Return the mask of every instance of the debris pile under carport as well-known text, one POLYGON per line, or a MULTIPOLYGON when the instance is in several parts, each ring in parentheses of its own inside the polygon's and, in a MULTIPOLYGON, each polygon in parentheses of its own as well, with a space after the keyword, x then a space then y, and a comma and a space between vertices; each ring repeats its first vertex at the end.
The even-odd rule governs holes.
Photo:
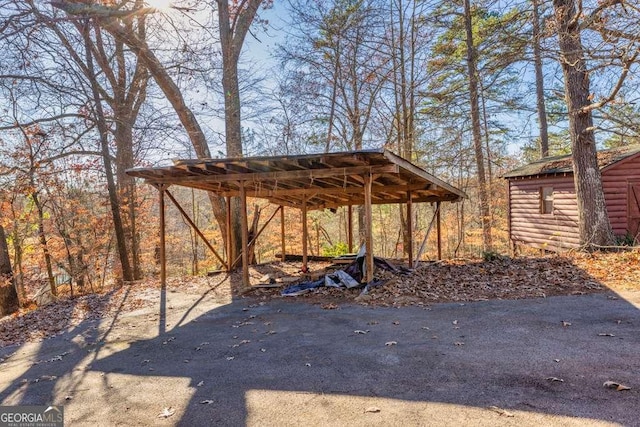
MULTIPOLYGON (((316 280, 306 281, 285 288, 281 293, 282 296, 298 296, 319 288, 325 287, 330 288, 362 289, 361 295, 366 295, 370 289, 384 284, 388 280, 374 280, 368 283, 361 283, 363 276, 364 253, 359 253, 355 260, 344 269, 331 272, 316 280)), ((403 267, 396 267, 384 259, 374 257, 374 264, 377 271, 388 271, 395 275, 402 274, 406 274, 411 271, 403 267)))
POLYGON ((344 268, 342 273, 336 273, 330 268, 322 275, 316 274, 312 280, 307 279, 285 289, 258 289, 253 292, 257 296, 295 296, 320 302, 330 300, 334 302, 349 301, 370 305, 387 306, 419 305, 437 302, 454 301, 478 301, 492 299, 516 299, 592 293, 605 291, 606 287, 567 257, 550 256, 535 258, 514 258, 502 257, 488 261, 453 260, 429 262, 422 262, 418 268, 410 270, 402 266, 396 266, 381 258, 375 258, 375 280, 368 284, 346 285, 352 282, 344 277, 345 272, 358 283, 362 278, 357 261, 344 268))

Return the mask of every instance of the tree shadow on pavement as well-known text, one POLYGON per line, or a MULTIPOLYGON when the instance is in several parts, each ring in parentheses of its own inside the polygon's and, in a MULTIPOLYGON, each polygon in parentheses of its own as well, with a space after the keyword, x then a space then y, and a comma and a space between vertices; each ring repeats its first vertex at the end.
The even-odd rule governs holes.
MULTIPOLYGON (((40 398, 68 405, 67 418, 76 423, 139 425, 161 422, 163 412, 167 423, 181 425, 332 425, 410 424, 483 423, 488 425, 513 420, 512 424, 608 422, 635 425, 640 383, 636 373, 640 371, 640 294, 631 301, 611 293, 532 299, 439 304, 428 307, 380 308, 350 305, 327 311, 316 305, 272 299, 240 298, 187 319, 184 312, 170 313, 176 321, 165 332, 146 340, 134 332, 115 331, 89 362, 84 356, 88 350, 76 348, 59 362, 44 363, 29 369, 0 394, 0 402, 11 398, 18 403, 41 403, 40 398), (45 386, 39 381, 20 393, 21 381, 46 373, 59 377, 45 386), (606 380, 629 385, 632 390, 618 391, 602 387, 606 380), (64 393, 73 398, 64 403, 64 393)), ((74 348, 74 338, 87 331, 87 327, 42 343, 40 354, 49 354, 54 349, 74 348)))

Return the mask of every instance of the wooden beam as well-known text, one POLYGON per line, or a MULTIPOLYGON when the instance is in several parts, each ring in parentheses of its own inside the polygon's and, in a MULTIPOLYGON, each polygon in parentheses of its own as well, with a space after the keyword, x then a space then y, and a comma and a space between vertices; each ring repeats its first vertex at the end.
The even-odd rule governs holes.
POLYGON ((161 177, 161 176, 147 178, 157 183, 161 183, 166 182, 174 184, 184 185, 190 182, 204 182, 219 183, 241 181, 263 181, 267 180, 282 181, 294 179, 307 179, 311 180, 319 178, 333 178, 352 175, 354 179, 358 179, 358 175, 375 173, 380 174, 395 174, 399 173, 399 166, 392 164, 388 165, 374 166, 362 166, 338 168, 308 169, 304 170, 288 171, 259 172, 251 173, 233 173, 213 175, 208 175, 200 173, 189 173, 178 176, 161 177))
POLYGON ((352 205, 348 205, 347 207, 348 217, 347 223, 348 221, 347 233, 348 247, 349 253, 353 253, 353 212, 352 205))
POLYGON ((405 159, 385 149, 384 155, 387 159, 402 168, 411 173, 431 182, 436 186, 440 187, 456 195, 457 199, 468 198, 466 194, 463 191, 459 190, 445 182, 428 173, 422 169, 414 165, 405 159))
POLYGON ((365 246, 366 250, 365 265, 365 280, 367 283, 373 280, 374 267, 373 258, 372 222, 372 214, 371 191, 372 178, 370 174, 366 174, 364 177, 364 197, 365 201, 364 205, 365 209, 365 225, 366 229, 365 234, 365 246))
MULTIPOLYGON (((278 211, 282 207, 277 207, 269 218, 263 225, 256 234, 256 235, 251 238, 247 245, 247 248, 252 248, 259 237, 278 212, 278 211)), ((239 259, 240 259, 241 255, 240 255, 234 260, 233 264, 236 264, 239 259)))
POLYGON ((424 249, 425 249, 427 240, 435 222, 437 218, 440 206, 438 203, 436 206, 436 211, 430 222, 423 240, 421 244, 417 255, 415 259, 415 267, 417 268, 423 253, 424 249))
MULTIPOLYGON (((329 187, 307 186, 303 188, 279 189, 274 189, 264 188, 261 182, 259 189, 255 190, 247 189, 246 193, 248 197, 265 197, 301 195, 314 195, 318 194, 325 195, 358 194, 362 194, 363 188, 361 184, 355 186, 352 184, 346 187, 339 185, 329 187)), ((404 192, 414 190, 418 190, 427 191, 432 189, 431 183, 410 184, 404 185, 400 184, 388 185, 374 182, 372 188, 372 194, 387 194, 397 192, 404 192)), ((226 196, 235 196, 239 194, 239 191, 232 191, 222 193, 226 196)), ((439 193, 433 192, 434 196, 439 193)))
POLYGON ((436 221, 437 237, 437 259, 440 260, 442 259, 442 255, 441 228, 441 202, 436 202, 436 213, 437 217, 436 221))
POLYGON ((197 226, 191 219, 188 215, 169 191, 165 190, 166 194, 176 207, 188 223, 202 240, 209 249, 220 262, 222 265, 226 265, 225 261, 222 258, 197 226))
POLYGON ((281 233, 281 252, 282 256, 281 260, 284 262, 286 258, 286 248, 285 227, 285 216, 284 207, 282 204, 280 207, 280 211, 281 233))
POLYGON ((302 249, 303 261, 302 270, 305 274, 308 270, 308 252, 307 254, 308 248, 308 236, 307 213, 307 206, 306 199, 304 197, 301 211, 302 231, 302 249))
POLYGON ((244 187, 243 183, 240 184, 241 192, 241 228, 242 250, 242 272, 243 284, 246 288, 250 286, 249 274, 248 269, 248 231, 247 208, 246 194, 244 192, 244 187))
POLYGON ((407 223, 408 249, 407 247, 408 260, 409 268, 413 268, 414 263, 413 260, 413 227, 412 210, 412 206, 411 191, 407 191, 407 197, 406 210, 407 220, 406 225, 407 223))

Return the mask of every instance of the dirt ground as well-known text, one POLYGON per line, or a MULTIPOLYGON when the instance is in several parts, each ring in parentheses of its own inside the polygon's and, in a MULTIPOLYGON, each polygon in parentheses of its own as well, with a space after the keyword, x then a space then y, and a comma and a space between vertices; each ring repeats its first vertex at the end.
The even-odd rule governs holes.
MULTIPOLYGON (((392 278, 363 300, 357 291, 322 290, 297 297, 280 297, 277 289, 262 289, 233 297, 228 285, 235 276, 172 280, 164 291, 151 282, 98 295, 65 300, 44 308, 0 320, 0 404, 64 404, 67 425, 398 425, 636 425, 640 390, 640 296, 637 252, 619 256, 496 260, 489 263, 452 262, 426 265, 419 274, 422 279, 411 287, 407 283, 419 275, 392 278)), ((266 274, 287 276, 297 272, 294 263, 257 267, 251 274, 257 282, 266 274)))

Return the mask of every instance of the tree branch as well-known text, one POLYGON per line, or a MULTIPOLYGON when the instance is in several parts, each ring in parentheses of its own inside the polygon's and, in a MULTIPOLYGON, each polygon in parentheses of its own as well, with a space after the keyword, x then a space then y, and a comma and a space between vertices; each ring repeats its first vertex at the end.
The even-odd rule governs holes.
POLYGON ((581 112, 584 113, 600 108, 613 101, 618 93, 622 87, 625 80, 628 74, 630 66, 634 63, 640 53, 637 49, 633 56, 628 58, 624 62, 623 60, 624 66, 616 84, 612 91, 607 98, 595 103, 593 103, 580 109, 581 112))

